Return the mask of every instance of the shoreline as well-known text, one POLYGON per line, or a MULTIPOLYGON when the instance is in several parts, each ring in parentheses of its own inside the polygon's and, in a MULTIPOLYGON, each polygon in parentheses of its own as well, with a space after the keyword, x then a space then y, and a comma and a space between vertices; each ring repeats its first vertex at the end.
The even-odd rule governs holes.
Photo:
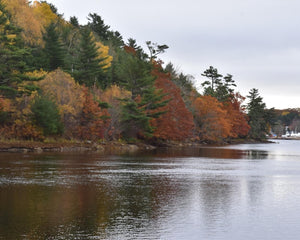
POLYGON ((135 143, 124 143, 117 141, 105 142, 101 143, 89 142, 46 142, 24 141, 0 141, 0 152, 23 153, 41 153, 45 152, 70 153, 83 152, 110 153, 118 153, 120 152, 129 153, 141 151, 150 151, 159 148, 186 148, 222 146, 227 145, 245 144, 266 143, 272 143, 272 139, 262 140, 264 141, 259 141, 251 139, 236 139, 220 143, 180 142, 169 141, 167 142, 158 142, 151 144, 141 142, 135 143))

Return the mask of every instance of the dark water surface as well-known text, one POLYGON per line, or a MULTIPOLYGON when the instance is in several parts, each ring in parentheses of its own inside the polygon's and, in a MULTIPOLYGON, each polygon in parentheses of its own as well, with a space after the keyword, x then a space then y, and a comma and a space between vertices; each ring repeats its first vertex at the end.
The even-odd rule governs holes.
POLYGON ((192 239, 263 239, 300 239, 300 141, 278 141, 274 144, 259 144, 193 149, 167 149, 135 155, 123 155, 105 156, 97 154, 16 154, 0 153, 0 239, 123 239, 192 239))

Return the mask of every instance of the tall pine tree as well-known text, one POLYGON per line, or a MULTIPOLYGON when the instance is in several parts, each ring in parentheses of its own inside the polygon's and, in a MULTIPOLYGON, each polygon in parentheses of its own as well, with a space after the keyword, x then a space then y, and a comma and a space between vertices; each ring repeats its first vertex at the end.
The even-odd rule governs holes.
POLYGON ((122 121, 124 128, 123 135, 126 137, 135 138, 141 136, 150 137, 154 130, 150 123, 152 119, 160 116, 163 112, 158 109, 166 105, 167 101, 163 101, 164 94, 154 86, 155 78, 151 73, 152 68, 152 64, 140 58, 136 54, 135 49, 127 46, 125 51, 121 54, 117 68, 117 75, 120 80, 120 85, 122 86, 131 93, 131 98, 124 99, 123 102, 124 102, 122 116, 122 121))
POLYGON ((59 38, 59 34, 56 29, 55 23, 52 22, 46 29, 46 32, 44 36, 45 44, 45 50, 47 61, 47 70, 53 71, 59 67, 64 67, 65 53, 64 47, 59 38))
POLYGON ((29 54, 29 49, 25 48, 21 39, 20 34, 21 30, 12 24, 9 18, 9 15, 4 6, 0 0, 0 94, 12 97, 16 95, 18 91, 16 90, 18 89, 17 85, 27 78, 24 74, 26 70, 25 56, 29 54))
POLYGON ((258 89, 252 88, 254 89, 251 89, 248 96, 247 97, 249 100, 247 107, 249 119, 249 124, 251 128, 249 134, 250 137, 256 139, 265 139, 268 129, 268 123, 266 117, 267 115, 266 106, 258 92, 258 89))
POLYGON ((77 61, 75 65, 74 74, 73 72, 75 78, 80 84, 84 84, 89 87, 94 86, 99 86, 105 89, 106 85, 106 75, 103 69, 103 67, 106 65, 102 62, 106 59, 102 59, 99 57, 98 50, 99 49, 96 45, 96 43, 92 33, 88 28, 83 28, 81 32, 81 38, 79 46, 78 55, 77 61))

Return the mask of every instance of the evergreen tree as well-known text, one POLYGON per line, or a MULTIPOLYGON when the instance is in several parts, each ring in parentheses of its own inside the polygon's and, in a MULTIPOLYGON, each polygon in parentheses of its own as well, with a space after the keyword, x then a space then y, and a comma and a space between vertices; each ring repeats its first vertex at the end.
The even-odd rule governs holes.
POLYGON ((127 48, 128 53, 124 52, 120 55, 120 60, 117 67, 116 73, 120 81, 120 85, 124 87, 131 93, 131 97, 123 100, 124 104, 123 107, 122 120, 124 127, 123 135, 126 137, 151 136, 153 129, 150 124, 151 119, 159 117, 163 112, 159 111, 159 107, 165 106, 167 102, 162 100, 164 95, 162 92, 157 90, 154 86, 155 77, 153 77, 151 73, 152 67, 150 63, 142 60, 135 55, 135 51, 132 47, 131 50, 127 48))
POLYGON ((217 98, 219 101, 224 102, 228 100, 232 97, 234 90, 232 87, 236 87, 235 80, 234 82, 233 77, 231 74, 227 74, 224 78, 223 75, 219 74, 217 69, 211 66, 210 67, 210 68, 204 71, 204 73, 200 75, 207 77, 211 80, 207 81, 206 81, 201 84, 204 88, 204 95, 209 95, 217 98))
POLYGON ((116 48, 120 48, 124 46, 124 43, 122 35, 117 31, 109 31, 108 34, 108 41, 110 44, 111 45, 116 48))
POLYGON ((105 89, 106 85, 106 75, 104 72, 103 68, 105 64, 103 64, 103 59, 99 58, 98 49, 99 49, 96 45, 96 43, 91 32, 88 28, 84 28, 81 32, 81 38, 78 51, 78 56, 76 64, 75 62, 74 77, 80 84, 84 84, 89 87, 97 85, 105 89))
POLYGON ((70 22, 69 20, 70 24, 71 24, 75 27, 79 27, 79 22, 77 17, 75 16, 71 16, 70 18, 70 22))
POLYGON ((150 55, 150 61, 151 61, 157 58, 158 55, 165 52, 165 50, 169 48, 168 46, 164 44, 162 45, 158 45, 157 43, 153 43, 150 41, 146 41, 146 44, 148 48, 150 55))
POLYGON ((247 105, 249 120, 249 124, 251 128, 249 134, 250 137, 256 139, 265 139, 268 131, 268 123, 266 117, 266 106, 264 102, 263 101, 262 97, 259 96, 258 89, 252 88, 254 89, 251 89, 248 96, 246 97, 250 100, 249 101, 247 105))
POLYGON ((102 19, 98 14, 94 13, 90 13, 88 16, 88 21, 89 19, 88 25, 92 30, 93 31, 101 38, 101 40, 105 41, 109 39, 109 30, 110 26, 106 25, 102 19))
POLYGON ((46 33, 44 37, 45 43, 45 51, 48 65, 46 69, 50 71, 52 71, 58 68, 59 67, 64 67, 65 51, 63 45, 60 40, 59 38, 59 34, 56 29, 55 23, 51 23, 46 29, 46 33))
POLYGON ((143 92, 149 85, 154 83, 154 78, 151 74, 151 65, 147 62, 140 59, 132 53, 128 53, 123 51, 124 52, 120 52, 119 61, 117 68, 117 75, 120 80, 120 85, 124 87, 132 93, 132 99, 135 99, 139 95, 143 95, 143 92))
POLYGON ((36 98, 36 99, 31 109, 33 114, 32 119, 33 117, 33 121, 38 127, 42 128, 43 132, 45 136, 61 134, 63 131, 63 127, 57 105, 51 100, 48 98, 44 96, 36 98))
POLYGON ((24 74, 27 68, 26 63, 24 60, 26 56, 30 53, 29 49, 24 47, 23 42, 21 41, 20 32, 22 31, 12 24, 8 16, 9 16, 2 2, 0 0, 0 94, 12 97, 16 95, 18 91, 16 90, 18 89, 17 85, 24 80, 29 79, 24 74))
POLYGON ((204 88, 204 95, 210 95, 215 97, 215 91, 217 86, 221 84, 222 79, 223 75, 219 74, 217 69, 212 66, 210 66, 209 69, 205 70, 203 74, 201 74, 201 75, 206 77, 210 79, 209 81, 206 81, 202 83, 202 85, 204 88))

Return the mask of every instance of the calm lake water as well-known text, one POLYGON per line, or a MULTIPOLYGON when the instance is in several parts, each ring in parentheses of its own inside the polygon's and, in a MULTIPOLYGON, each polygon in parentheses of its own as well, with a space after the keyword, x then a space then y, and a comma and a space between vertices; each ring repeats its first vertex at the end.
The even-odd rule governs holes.
POLYGON ((289 141, 277 141, 273 144, 249 144, 221 147, 206 147, 198 149, 164 149, 154 152, 146 152, 142 154, 130 154, 105 156, 98 154, 26 154, 0 153, 0 239, 22 239, 26 240, 45 239, 164 239, 171 240, 182 239, 186 240, 235 239, 275 240, 300 239, 300 141, 289 141))

